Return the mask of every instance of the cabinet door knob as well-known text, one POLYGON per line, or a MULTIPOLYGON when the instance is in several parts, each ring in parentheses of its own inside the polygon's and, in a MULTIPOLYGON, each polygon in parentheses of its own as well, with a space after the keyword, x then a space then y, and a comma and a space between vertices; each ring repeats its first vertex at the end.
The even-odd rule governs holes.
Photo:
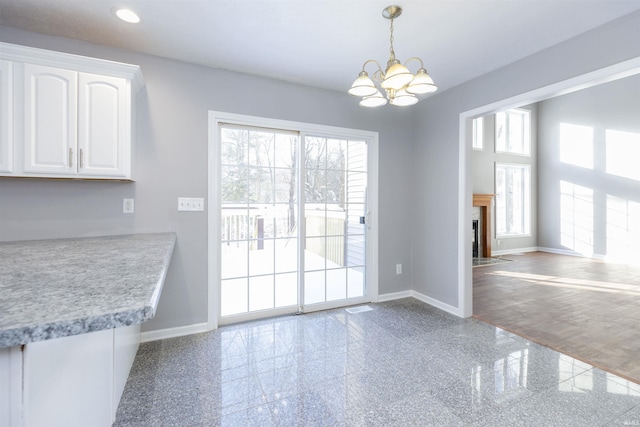
POLYGON ((80 149, 79 154, 80 154, 79 159, 79 164, 80 168, 83 168, 83 151, 84 150, 80 149))
POLYGON ((73 149, 69 147, 68 158, 69 167, 72 167, 73 165, 73 149))

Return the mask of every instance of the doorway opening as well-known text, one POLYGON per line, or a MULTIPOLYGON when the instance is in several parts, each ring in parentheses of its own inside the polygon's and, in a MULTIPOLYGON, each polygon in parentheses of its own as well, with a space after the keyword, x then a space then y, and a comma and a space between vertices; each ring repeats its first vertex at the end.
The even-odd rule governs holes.
POLYGON ((472 231, 469 225, 472 218, 472 176, 469 172, 471 163, 473 124, 473 119, 507 109, 529 104, 594 86, 640 73, 639 63, 640 57, 629 60, 560 82, 461 113, 459 117, 459 199, 458 234, 458 312, 461 317, 470 317, 473 313, 472 259, 471 236, 472 231))

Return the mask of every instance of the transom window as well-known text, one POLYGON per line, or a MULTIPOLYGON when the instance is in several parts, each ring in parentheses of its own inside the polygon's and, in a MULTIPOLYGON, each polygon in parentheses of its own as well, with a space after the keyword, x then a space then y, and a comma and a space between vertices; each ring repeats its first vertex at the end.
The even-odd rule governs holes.
POLYGON ((495 127, 496 141, 496 152, 524 155, 530 155, 530 137, 531 139, 530 111, 522 109, 511 109, 496 114, 496 123, 495 127))

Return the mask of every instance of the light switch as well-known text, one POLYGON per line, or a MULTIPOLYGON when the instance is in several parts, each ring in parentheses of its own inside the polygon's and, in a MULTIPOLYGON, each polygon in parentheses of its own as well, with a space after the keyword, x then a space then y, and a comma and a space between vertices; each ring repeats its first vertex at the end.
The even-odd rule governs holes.
POLYGON ((178 200, 178 211, 204 211, 204 198, 184 198, 180 197, 178 200))

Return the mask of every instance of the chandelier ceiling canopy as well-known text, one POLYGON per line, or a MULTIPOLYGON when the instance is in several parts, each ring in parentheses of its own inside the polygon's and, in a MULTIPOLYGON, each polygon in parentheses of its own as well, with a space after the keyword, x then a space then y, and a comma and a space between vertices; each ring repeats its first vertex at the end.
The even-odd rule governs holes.
POLYGON ((382 11, 383 17, 390 20, 390 55, 385 72, 376 60, 370 59, 363 64, 362 70, 348 91, 351 95, 361 97, 360 105, 364 107, 377 107, 389 103, 395 106, 407 106, 415 104, 420 100, 417 96, 435 92, 437 88, 424 66, 423 61, 417 57, 409 58, 404 65, 395 57, 393 42, 394 19, 401 15, 403 9, 399 6, 393 5, 386 8, 382 11), (411 73, 407 67, 409 62, 419 62, 419 68, 415 74, 411 73), (370 63, 376 64, 377 68, 370 78, 365 68, 370 63), (378 82, 379 88, 374 82, 378 82))

